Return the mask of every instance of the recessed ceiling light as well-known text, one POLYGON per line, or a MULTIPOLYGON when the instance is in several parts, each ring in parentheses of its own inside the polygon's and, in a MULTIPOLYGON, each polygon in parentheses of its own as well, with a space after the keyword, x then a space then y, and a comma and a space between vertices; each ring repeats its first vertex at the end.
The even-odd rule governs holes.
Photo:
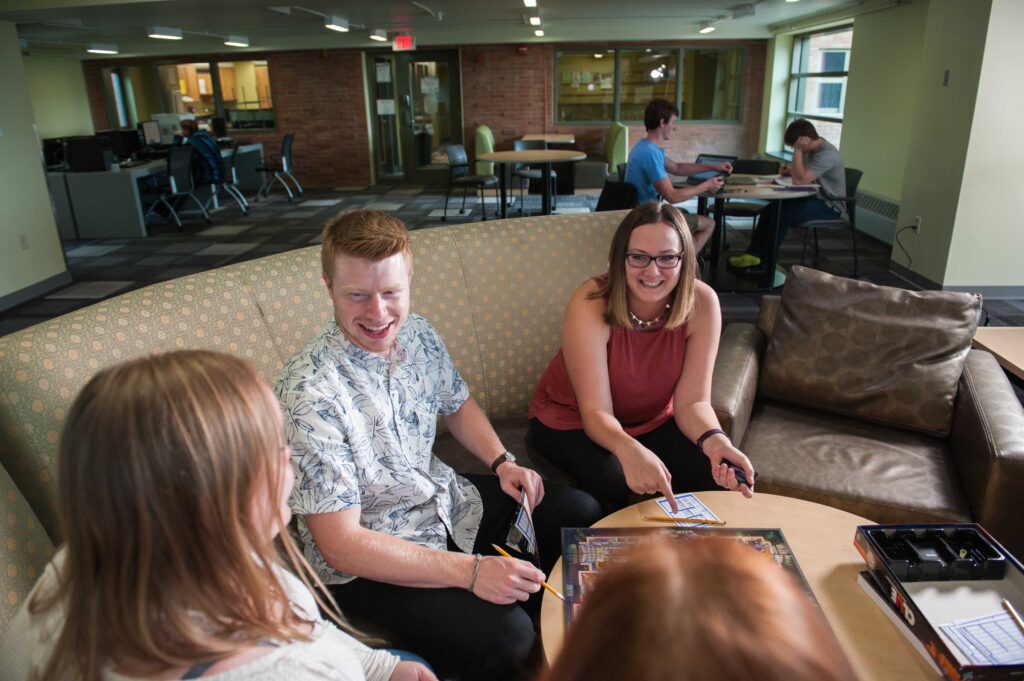
POLYGON ((541 20, 539 16, 530 16, 529 19, 529 23, 534 26, 538 26, 541 24, 541 20))
POLYGON ((118 54, 118 49, 116 45, 112 44, 90 43, 86 50, 88 53, 97 54, 118 54))
POLYGON ((349 32, 349 24, 348 19, 332 16, 325 18, 324 26, 328 29, 340 32, 349 32))
POLYGON ((699 33, 703 34, 707 34, 712 32, 716 30, 714 26, 709 23, 705 22, 705 23, 700 24, 699 33))
POLYGON ((594 53, 593 57, 598 59, 603 58, 604 54, 602 53, 594 53))
POLYGON ((386 42, 388 38, 387 37, 387 31, 383 29, 376 29, 370 33, 369 38, 376 41, 386 42))
POLYGON ((537 6, 537 0, 524 0, 524 5, 529 8, 532 8, 537 6))
POLYGON ((544 37, 545 33, 543 29, 538 29, 534 31, 535 36, 540 37, 544 37))
POLYGON ((177 40, 181 40, 183 37, 183 33, 181 29, 161 26, 153 26, 148 29, 148 37, 156 39, 177 40))
POLYGON ((246 48, 249 47, 249 40, 246 36, 234 35, 228 35, 224 43, 227 46, 246 48))

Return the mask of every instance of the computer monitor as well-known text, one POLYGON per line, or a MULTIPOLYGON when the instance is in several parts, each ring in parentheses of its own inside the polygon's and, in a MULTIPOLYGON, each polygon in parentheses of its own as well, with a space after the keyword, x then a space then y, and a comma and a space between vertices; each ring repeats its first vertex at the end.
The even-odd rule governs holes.
POLYGON ((155 120, 147 120, 139 123, 139 127, 142 133, 145 145, 150 146, 161 144, 161 134, 159 122, 155 120))
POLYGON ((44 160, 47 167, 52 167, 61 165, 64 161, 64 146, 65 138, 48 138, 42 140, 44 160))
POLYGON ((104 171, 109 169, 111 152, 108 138, 94 137, 71 137, 66 139, 65 154, 65 160, 70 170, 75 172, 104 171))
POLYGON ((137 129, 117 129, 96 132, 98 137, 109 139, 113 155, 118 159, 127 159, 138 153, 141 148, 140 135, 137 129))

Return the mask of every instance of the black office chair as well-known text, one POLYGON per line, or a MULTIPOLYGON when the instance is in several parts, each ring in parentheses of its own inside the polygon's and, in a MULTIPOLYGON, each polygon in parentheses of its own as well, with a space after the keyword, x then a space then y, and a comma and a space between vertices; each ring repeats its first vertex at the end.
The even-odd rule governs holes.
POLYGON ((222 158, 218 156, 220 182, 214 182, 209 184, 210 196, 205 205, 208 207, 211 203, 215 209, 220 207, 219 198, 222 191, 226 192, 238 205, 244 215, 248 215, 249 209, 248 201, 236 185, 237 179, 236 159, 238 151, 238 145, 234 144, 232 150, 227 168, 226 169, 222 158))
POLYGON ((277 161, 267 161, 264 157, 256 169, 257 172, 269 173, 256 195, 256 200, 268 197, 274 182, 279 182, 284 188, 288 196, 289 202, 293 199, 295 194, 302 195, 303 191, 301 186, 291 172, 294 167, 292 159, 292 149, 294 137, 294 133, 286 133, 283 139, 280 156, 277 161), (285 177, 290 178, 295 185, 295 193, 285 179, 285 177))
POLYGON ((638 204, 636 187, 630 183, 606 179, 596 207, 595 212, 609 211, 627 209, 632 209, 638 204))
POLYGON ((849 229, 851 233, 854 260, 853 269, 853 278, 858 278, 858 261, 856 239, 856 194, 863 171, 851 168, 845 168, 846 188, 846 196, 834 198, 845 203, 848 219, 820 220, 807 221, 794 227, 805 230, 800 264, 803 264, 807 246, 807 239, 810 233, 814 232, 815 259, 813 263, 818 264, 819 251, 818 236, 818 229, 849 229))
POLYGON ((156 197, 149 206, 144 217, 148 217, 159 204, 166 207, 169 215, 180 229, 183 225, 176 209, 183 201, 190 199, 197 205, 205 221, 210 223, 210 217, 205 207, 194 192, 195 188, 191 171, 191 157, 195 150, 191 145, 171 146, 167 159, 167 173, 168 183, 154 188, 149 194, 156 197))
POLYGON ((617 170, 619 181, 625 181, 625 179, 628 167, 628 163, 621 163, 617 165, 617 170))
POLYGON ((463 201, 459 213, 464 216, 466 198, 470 187, 481 191, 481 203, 483 214, 483 220, 487 220, 486 211, 486 206, 483 202, 483 189, 494 187, 496 199, 496 216, 497 218, 500 201, 498 187, 498 178, 494 175, 470 175, 470 167, 467 154, 463 145, 452 145, 447 146, 447 152, 449 164, 449 180, 446 194, 444 212, 440 220, 446 221, 449 198, 453 187, 458 186, 463 187, 463 201))
MULTIPOLYGON (((520 179, 519 185, 520 195, 520 214, 524 214, 524 183, 528 189, 530 180, 542 180, 543 168, 531 168, 528 163, 516 163, 513 168, 513 176, 520 179)), ((516 151, 528 150, 547 150, 547 143, 543 140, 515 140, 513 144, 516 151)), ((552 188, 552 209, 557 209, 557 174, 555 170, 551 170, 548 179, 552 188)))
MULTIPOLYGON (((726 200, 723 212, 723 217, 753 218, 752 228, 756 227, 759 214, 768 202, 753 200, 726 200)), ((780 167, 780 163, 776 161, 752 159, 738 159, 732 162, 733 168, 733 174, 756 175, 778 175, 780 167)), ((722 245, 723 249, 728 249, 729 245, 727 241, 726 221, 723 219, 722 245)))

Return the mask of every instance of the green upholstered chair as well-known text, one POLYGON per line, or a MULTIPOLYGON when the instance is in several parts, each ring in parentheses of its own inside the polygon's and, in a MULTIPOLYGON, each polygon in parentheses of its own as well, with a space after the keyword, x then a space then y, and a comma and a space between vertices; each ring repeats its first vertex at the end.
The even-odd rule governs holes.
POLYGON ((618 165, 626 163, 628 158, 628 129, 623 123, 612 123, 606 131, 604 145, 602 154, 588 154, 587 158, 574 164, 574 188, 602 188, 608 176, 616 174, 618 165))
MULTIPOLYGON (((480 125, 476 128, 474 137, 475 147, 475 156, 486 153, 491 153, 495 151, 495 139, 492 130, 486 125, 480 125)), ((490 176, 494 175, 494 163, 485 161, 475 161, 475 174, 479 176, 490 176)))

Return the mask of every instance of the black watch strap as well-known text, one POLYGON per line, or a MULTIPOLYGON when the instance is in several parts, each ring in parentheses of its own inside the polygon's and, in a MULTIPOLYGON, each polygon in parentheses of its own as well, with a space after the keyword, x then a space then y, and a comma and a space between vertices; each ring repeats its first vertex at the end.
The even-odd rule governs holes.
POLYGON ((490 468, 496 475, 498 467, 504 463, 516 463, 516 457, 509 452, 506 451, 495 459, 490 466, 490 468))

